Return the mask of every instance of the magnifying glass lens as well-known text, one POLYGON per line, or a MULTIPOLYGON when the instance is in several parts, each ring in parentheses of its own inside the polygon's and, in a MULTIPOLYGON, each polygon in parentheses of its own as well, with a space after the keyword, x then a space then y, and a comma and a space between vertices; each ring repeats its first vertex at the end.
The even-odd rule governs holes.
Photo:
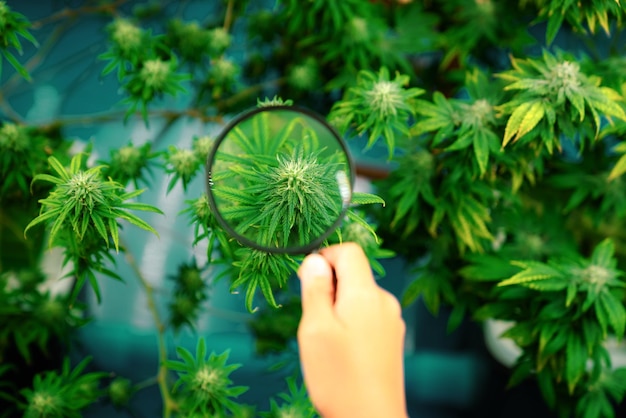
POLYGON ((335 131, 321 119, 310 113, 292 108, 269 108, 255 110, 236 119, 218 139, 208 161, 209 179, 209 200, 219 221, 234 237, 244 244, 267 251, 295 253, 309 251, 323 241, 338 226, 348 207, 352 193, 352 173, 350 159, 344 144, 335 131))

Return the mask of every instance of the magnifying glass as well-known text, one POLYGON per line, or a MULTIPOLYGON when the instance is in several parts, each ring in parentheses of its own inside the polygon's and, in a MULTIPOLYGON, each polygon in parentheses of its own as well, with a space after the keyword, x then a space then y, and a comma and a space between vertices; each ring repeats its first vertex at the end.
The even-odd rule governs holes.
POLYGON ((340 225, 350 204, 354 181, 354 168, 346 145, 337 132, 322 117, 307 109, 294 106, 272 106, 252 109, 239 115, 229 123, 216 139, 207 161, 207 190, 209 204, 218 222, 233 237, 242 244, 266 252, 293 254, 307 254, 317 249, 340 225))

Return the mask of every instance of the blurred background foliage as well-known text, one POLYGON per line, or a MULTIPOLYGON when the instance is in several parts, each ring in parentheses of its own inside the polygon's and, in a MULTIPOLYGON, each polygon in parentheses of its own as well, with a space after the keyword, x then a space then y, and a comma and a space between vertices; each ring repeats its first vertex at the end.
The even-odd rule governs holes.
POLYGON ((407 309, 418 300, 434 315, 445 311, 450 332, 468 321, 503 320, 511 325, 502 337, 513 340, 521 353, 508 376, 511 386, 530 380, 536 383, 551 415, 589 418, 618 416, 626 388, 626 373, 608 347, 623 338, 626 321, 625 263, 626 145, 623 4, 613 0, 428 1, 296 0, 259 1, 217 0, 204 4, 194 1, 54 0, 0 2, 0 174, 0 410, 5 416, 78 417, 100 403, 133 414, 131 399, 149 387, 158 387, 163 416, 310 416, 314 414, 298 379, 290 379, 284 393, 262 407, 246 405, 244 388, 228 377, 238 369, 226 353, 209 352, 202 338, 187 347, 168 348, 168 337, 199 328, 216 287, 247 294, 247 308, 259 308, 254 315, 243 314, 259 355, 282 353, 286 359, 281 365, 298 375, 293 340, 300 312, 292 275, 300 258, 259 253, 231 241, 210 212, 202 190, 205 161, 215 133, 234 115, 247 108, 288 102, 308 107, 325 116, 350 141, 360 175, 382 199, 361 197, 331 243, 344 239, 362 244, 378 276, 385 276, 384 260, 395 255, 406 262, 400 297, 407 309), (82 343, 77 333, 91 319, 97 322, 95 294, 116 298, 107 291, 110 279, 134 283, 143 294, 158 336, 158 366, 152 378, 137 382, 92 368, 87 358, 70 364, 66 356, 82 343), (144 212, 167 212, 164 202, 175 197, 186 202, 180 217, 192 232, 195 249, 168 276, 167 285, 155 285, 134 258, 132 238, 138 227, 161 234, 164 222, 144 212), (66 261, 69 291, 57 292, 43 266, 49 243, 59 251, 54 257, 66 261), (167 142, 181 124, 196 124, 196 131, 179 141, 167 142), (110 125, 134 127, 121 138, 105 133, 110 125))

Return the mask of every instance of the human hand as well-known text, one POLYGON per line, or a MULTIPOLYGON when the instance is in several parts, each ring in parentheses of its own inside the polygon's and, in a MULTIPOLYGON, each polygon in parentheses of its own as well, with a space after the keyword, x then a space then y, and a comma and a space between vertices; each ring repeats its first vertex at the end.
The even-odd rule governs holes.
POLYGON ((303 312, 298 331, 298 341, 304 378, 310 398, 320 415, 325 418, 390 418, 407 417, 405 398, 403 368, 403 344, 405 328, 399 303, 392 295, 378 286, 373 277, 368 260, 360 247, 352 242, 329 247, 306 257, 298 272, 301 282, 303 312), (333 269, 336 277, 336 287, 333 280, 333 269))

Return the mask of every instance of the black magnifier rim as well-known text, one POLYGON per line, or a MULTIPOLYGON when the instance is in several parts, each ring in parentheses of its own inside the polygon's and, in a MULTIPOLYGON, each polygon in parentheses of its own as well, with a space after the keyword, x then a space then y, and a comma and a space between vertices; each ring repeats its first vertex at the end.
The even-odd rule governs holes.
POLYGON ((221 227, 241 244, 265 252, 294 255, 308 254, 318 249, 321 245, 341 224, 347 212, 349 205, 345 206, 335 222, 326 231, 317 238, 306 245, 286 248, 271 247, 263 246, 237 233, 221 215, 212 192, 211 171, 216 154, 222 142, 236 125, 262 112, 287 111, 304 115, 318 122, 327 129, 335 138, 346 156, 350 177, 350 200, 352 197, 355 178, 355 169, 352 158, 346 143, 334 127, 333 127, 317 113, 307 108, 299 106, 277 105, 250 109, 241 113, 233 119, 225 126, 217 137, 207 157, 205 178, 206 178, 207 195, 210 208, 221 227))

